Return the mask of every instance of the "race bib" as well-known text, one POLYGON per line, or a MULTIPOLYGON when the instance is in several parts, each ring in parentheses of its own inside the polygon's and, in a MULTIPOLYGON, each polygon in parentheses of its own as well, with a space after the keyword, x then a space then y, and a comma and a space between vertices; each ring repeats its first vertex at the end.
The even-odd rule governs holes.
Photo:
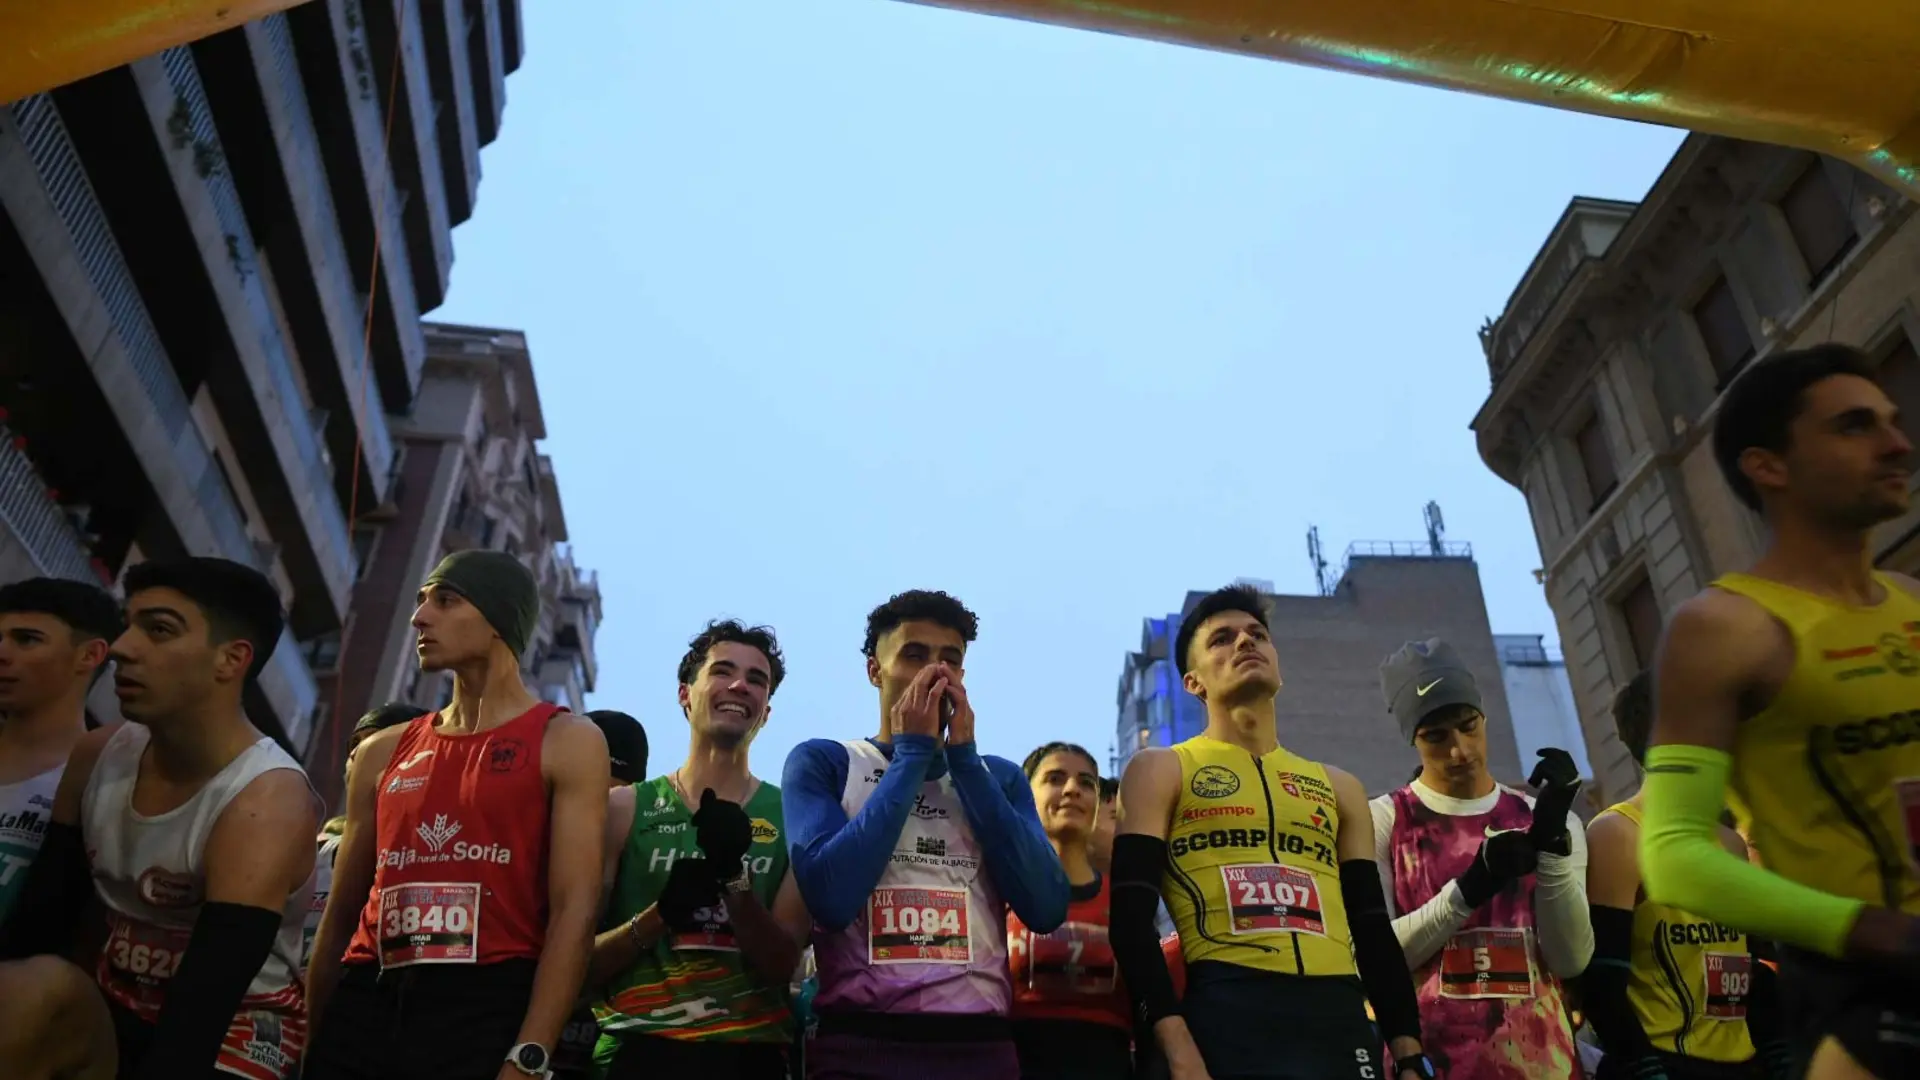
POLYGON ((99 981, 108 996, 150 1023, 156 1021, 166 995, 166 989, 187 947, 191 934, 189 930, 168 928, 133 920, 116 912, 108 912, 108 934, 98 962, 99 981))
POLYGON ((1312 874, 1293 867, 1270 864, 1242 864, 1221 867, 1228 901, 1230 929, 1235 935, 1281 931, 1325 936, 1325 927, 1320 891, 1312 874))
POLYGON ((885 887, 875 889, 868 904, 869 963, 876 964, 969 964, 971 951, 967 890, 959 888, 885 887))
POLYGON ((477 931, 480 914, 481 888, 477 883, 411 883, 382 889, 379 934, 380 958, 383 969, 421 964, 474 963, 477 958, 477 931))
POLYGON ((1027 981, 1029 989, 1049 995, 1106 995, 1115 991, 1116 967, 1107 927, 1097 924, 1068 922, 1045 936, 1026 931, 1024 945, 1027 952, 1027 981))
POLYGON ((723 898, 712 907, 698 909, 692 914, 697 927, 690 930, 673 932, 670 937, 671 947, 678 950, 726 952, 739 952, 738 946, 730 924, 729 915, 723 898))
POLYGON ((1895 790, 1900 802, 1903 821, 1908 842, 1909 856, 1915 866, 1920 867, 1920 778, 1908 778, 1895 781, 1895 790))
POLYGON ((1706 952, 1703 956, 1705 971, 1706 1000, 1704 1014, 1707 1019, 1726 1021, 1733 1020, 1745 1021, 1747 1015, 1747 1000, 1751 986, 1752 973, 1751 969, 1752 957, 1747 953, 1726 953, 1706 952))
POLYGON ((1449 940, 1441 955, 1440 996, 1459 999, 1528 998, 1534 997, 1529 930, 1521 929, 1480 928, 1460 931, 1449 940))

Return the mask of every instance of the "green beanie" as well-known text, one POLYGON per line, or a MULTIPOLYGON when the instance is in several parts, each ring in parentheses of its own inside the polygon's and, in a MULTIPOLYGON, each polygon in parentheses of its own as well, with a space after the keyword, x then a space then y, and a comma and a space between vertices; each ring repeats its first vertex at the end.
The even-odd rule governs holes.
POLYGON ((500 551, 478 549, 455 552, 446 556, 428 576, 422 587, 441 586, 458 593, 478 610, 517 658, 524 653, 537 623, 540 607, 537 584, 531 572, 516 557, 500 551))

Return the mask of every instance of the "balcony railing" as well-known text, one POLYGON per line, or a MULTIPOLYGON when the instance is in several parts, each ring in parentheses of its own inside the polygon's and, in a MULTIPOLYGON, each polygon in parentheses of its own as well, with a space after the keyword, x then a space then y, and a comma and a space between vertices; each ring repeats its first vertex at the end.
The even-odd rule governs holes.
POLYGON ((1446 541, 1355 541, 1349 545, 1341 563, 1339 574, 1329 580, 1325 594, 1331 595, 1337 590, 1339 582, 1345 578, 1356 558, 1472 558, 1471 544, 1466 542, 1446 541))
POLYGON ((1507 665, 1541 667, 1562 665, 1564 660, 1560 650, 1546 647, 1542 645, 1509 645, 1501 647, 1501 661, 1507 665))
POLYGON ((42 575, 104 585, 88 554, 86 544, 60 507, 46 493, 46 484, 24 452, 15 446, 15 433, 0 423, 0 517, 20 541, 42 575))

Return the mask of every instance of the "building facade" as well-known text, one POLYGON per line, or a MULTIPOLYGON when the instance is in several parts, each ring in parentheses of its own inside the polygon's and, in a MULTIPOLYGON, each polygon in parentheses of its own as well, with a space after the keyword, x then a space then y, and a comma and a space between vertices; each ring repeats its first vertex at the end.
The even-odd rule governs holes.
MULTIPOLYGON (((1383 699, 1378 667, 1406 642, 1441 636, 1458 650, 1478 680, 1489 719, 1489 766, 1497 779, 1511 784, 1523 781, 1500 654, 1489 623, 1477 568, 1468 544, 1436 543, 1362 543, 1351 546, 1340 574, 1323 595, 1270 595, 1270 620, 1284 684, 1276 702, 1280 742, 1295 753, 1352 771, 1375 796, 1403 785, 1418 764, 1418 754, 1398 730, 1383 699)), ((1206 594, 1189 592, 1179 612, 1145 621, 1140 649, 1128 655, 1118 684, 1115 772, 1141 747, 1171 745, 1201 733, 1206 722, 1202 704, 1184 690, 1171 651, 1184 616, 1206 594)))
MULTIPOLYGON (((1603 800, 1625 798, 1638 786, 1637 771, 1612 729, 1610 703, 1616 689, 1651 662, 1665 614, 1719 575, 1750 563, 1763 539, 1759 521, 1735 499, 1717 471, 1708 439, 1721 391, 1748 363, 1777 351, 1835 340, 1862 346, 1879 365, 1883 384, 1913 423, 1920 419, 1920 230, 1911 201, 1849 165, 1802 151, 1730 139, 1690 135, 1639 204, 1580 198, 1570 204, 1499 316, 1480 331, 1493 388, 1473 423, 1483 461, 1527 498, 1541 554, 1540 574, 1557 623, 1575 700, 1603 800)), ((1882 528, 1875 541, 1882 564, 1905 571, 1920 566, 1920 510, 1882 528)))
POLYGON ((326 728, 307 646, 344 626, 364 560, 352 519, 391 500, 397 456, 390 416, 412 411, 426 353, 419 317, 446 296, 453 226, 469 217, 479 176, 478 149, 499 132, 506 76, 521 60, 517 0, 416 4, 393 0, 318 0, 58 89, 0 106, 0 492, 0 577, 56 574, 114 585, 143 557, 214 554, 258 567, 280 585, 289 627, 247 703, 250 715, 297 753, 340 734, 326 728))
MULTIPOLYGON (((347 726, 374 705, 403 700, 430 710, 444 704, 451 692, 451 675, 419 671, 411 622, 418 586, 447 553, 482 547, 516 555, 534 571, 541 593, 541 618, 522 661, 528 681, 545 699, 582 713, 598 672, 593 647, 602 612, 597 577, 574 566, 553 462, 537 448, 547 432, 525 336, 518 331, 426 324, 426 365, 413 411, 393 420, 398 468, 389 502, 358 521, 356 538, 366 555, 346 630, 312 642, 308 657, 319 675, 324 708, 347 726)), ((343 763, 343 745, 315 746, 311 762, 318 776, 337 776, 343 763)))
POLYGON ((1553 748, 1564 749, 1573 756, 1583 777, 1591 778, 1593 773, 1563 656, 1558 649, 1546 646, 1543 635, 1515 634, 1495 634, 1494 642, 1512 720, 1518 758, 1524 770, 1530 773, 1542 749, 1553 748))

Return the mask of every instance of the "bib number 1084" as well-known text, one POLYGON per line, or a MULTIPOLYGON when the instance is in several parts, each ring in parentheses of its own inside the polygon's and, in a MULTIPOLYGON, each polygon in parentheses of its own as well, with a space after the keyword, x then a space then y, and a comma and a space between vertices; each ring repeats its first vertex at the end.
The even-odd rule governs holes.
POLYGON ((879 917, 876 932, 882 935, 955 935, 961 931, 961 911, 954 909, 941 910, 930 906, 923 907, 881 908, 876 913, 879 917))
POLYGON ((972 959, 967 890, 958 888, 920 887, 884 887, 875 889, 868 902, 868 928, 869 962, 874 964, 907 963, 966 964, 972 959))

